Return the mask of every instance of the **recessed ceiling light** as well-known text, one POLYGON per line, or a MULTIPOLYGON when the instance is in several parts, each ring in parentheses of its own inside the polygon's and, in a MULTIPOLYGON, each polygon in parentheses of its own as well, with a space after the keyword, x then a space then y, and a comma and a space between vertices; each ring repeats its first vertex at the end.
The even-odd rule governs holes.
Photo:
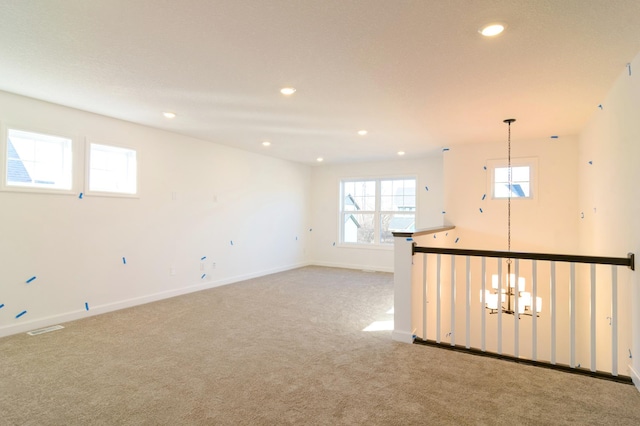
POLYGON ((323 160, 323 158, 322 157, 318 157, 317 160, 317 162, 322 162, 323 160))
POLYGON ((266 147, 270 146, 272 144, 268 141, 264 141, 263 143, 262 141, 262 145, 266 147))
POLYGON ((368 131, 367 133, 367 130, 362 129, 364 130, 360 130, 356 133, 358 133, 358 135, 363 136, 367 135, 368 131))
POLYGON ((479 31, 483 36, 490 37, 495 36, 503 32, 505 28, 505 24, 493 23, 495 24, 490 24, 480 29, 479 31))
POLYGON ((164 117, 171 119, 176 117, 176 114, 172 112, 165 112, 163 113, 164 117))
POLYGON ((281 94, 288 96, 291 95, 296 92, 296 89, 292 87, 285 87, 280 90, 281 94))
POLYGON ((403 151, 399 151, 398 150, 397 155, 401 156, 405 155, 405 152, 403 151))

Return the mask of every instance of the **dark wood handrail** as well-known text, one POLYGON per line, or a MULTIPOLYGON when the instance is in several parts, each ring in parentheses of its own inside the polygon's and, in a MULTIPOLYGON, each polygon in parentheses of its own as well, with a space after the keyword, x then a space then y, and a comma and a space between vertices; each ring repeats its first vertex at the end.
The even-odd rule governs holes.
POLYGON ((629 253, 627 257, 612 257, 590 256, 572 255, 539 253, 496 251, 481 250, 459 249, 428 247, 421 247, 414 243, 412 253, 426 253, 485 257, 515 259, 540 260, 576 263, 599 264, 626 266, 635 271, 634 253, 629 253))

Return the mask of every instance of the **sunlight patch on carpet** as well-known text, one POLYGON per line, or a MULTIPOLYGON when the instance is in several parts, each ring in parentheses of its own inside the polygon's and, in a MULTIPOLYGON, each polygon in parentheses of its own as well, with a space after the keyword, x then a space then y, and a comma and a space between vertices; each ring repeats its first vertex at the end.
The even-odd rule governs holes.
POLYGON ((383 321, 375 321, 370 324, 370 325, 363 329, 363 331, 392 331, 394 328, 394 321, 392 320, 387 320, 383 321))

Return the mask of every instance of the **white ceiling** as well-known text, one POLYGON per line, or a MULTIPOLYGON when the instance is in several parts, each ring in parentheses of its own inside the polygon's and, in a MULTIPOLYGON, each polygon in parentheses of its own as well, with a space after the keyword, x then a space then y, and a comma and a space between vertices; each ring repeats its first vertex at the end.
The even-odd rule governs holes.
POLYGON ((513 140, 577 134, 640 49, 640 0, 210 0, 0 0, 0 90, 11 92, 260 153, 309 164, 321 155, 326 163, 394 159, 398 150, 406 151, 406 158, 416 158, 456 144, 505 140, 504 118, 515 117, 513 140), (507 24, 506 32, 490 40, 477 34, 482 25, 496 20, 507 24), (294 86, 298 91, 288 99, 278 92, 283 86, 294 86), (168 121, 161 112, 174 110, 178 117, 168 121), (356 135, 361 128, 370 131, 366 138, 356 135), (273 143, 268 149, 260 144, 266 139, 273 143))

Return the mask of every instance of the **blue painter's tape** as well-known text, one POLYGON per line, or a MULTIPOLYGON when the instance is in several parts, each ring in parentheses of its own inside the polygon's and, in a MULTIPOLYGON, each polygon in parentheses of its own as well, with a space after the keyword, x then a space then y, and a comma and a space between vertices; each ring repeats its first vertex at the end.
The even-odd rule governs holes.
POLYGON ((446 211, 442 211, 442 214, 446 214, 446 211))
POLYGON ((448 236, 448 231, 446 234, 445 232, 445 237, 448 236))
POLYGON ((230 242, 231 247, 232 246, 234 245, 234 244, 232 240, 230 242))
POLYGON ((442 151, 443 152, 449 151, 451 149, 447 148, 443 148, 442 151))
POLYGON ((335 244, 337 243, 333 242, 333 246, 337 245, 335 244))
POLYGON ((429 191, 429 190, 428 186, 425 186, 425 190, 428 191, 429 191))
POLYGON ((201 261, 204 261, 207 257, 208 256, 203 256, 202 258, 201 256, 201 261))
POLYGON ((482 167, 484 168, 482 169, 487 170, 487 167, 485 166, 482 167))
POLYGON ((122 257, 123 264, 126 264, 126 258, 124 257, 122 257))
POLYGON ((312 228, 309 228, 309 232, 312 232, 312 228))
POLYGON ((6 305, 4 304, 0 304, 0 309, 4 307, 6 305))
POLYGON ((603 105, 601 103, 600 105, 599 103, 598 108, 602 110, 603 109, 603 105))
POLYGON ((631 64, 629 63, 627 63, 628 73, 629 76, 633 75, 632 74, 631 68, 631 64))
POLYGON ((406 241, 413 241, 413 238, 406 238, 406 241))
POLYGON ((458 243, 459 239, 459 238, 460 237, 456 238, 455 243, 458 243))
POLYGON ((27 280, 26 281, 27 284, 30 283, 36 279, 36 276, 34 276, 32 277, 27 280))
POLYGON ((436 238, 436 234, 433 235, 434 239, 436 238))
POLYGON ((486 196, 486 194, 483 194, 482 199, 483 200, 485 200, 486 196))
POLYGON ((588 161, 588 164, 593 165, 593 161, 589 160, 591 161, 588 161))
POLYGON ((15 318, 17 319, 21 317, 27 313, 27 311, 25 310, 23 311, 17 315, 16 316, 15 318))
POLYGON ((556 135, 553 135, 549 138, 556 139, 560 138, 556 135))
POLYGON ((297 235, 295 238, 296 242, 298 239, 297 235))
POLYGON ((206 274, 202 274, 201 279, 204 279, 206 276, 206 274))
POLYGON ((83 194, 81 191, 79 194, 79 198, 78 196, 79 199, 83 199, 83 194))
POLYGON ((629 358, 632 358, 632 353, 630 349, 629 350, 629 358))
POLYGON ((88 311, 89 311, 89 307, 88 302, 85 302, 85 310, 88 311))
POLYGON ((484 213, 483 212, 482 208, 479 208, 480 213, 484 213))

